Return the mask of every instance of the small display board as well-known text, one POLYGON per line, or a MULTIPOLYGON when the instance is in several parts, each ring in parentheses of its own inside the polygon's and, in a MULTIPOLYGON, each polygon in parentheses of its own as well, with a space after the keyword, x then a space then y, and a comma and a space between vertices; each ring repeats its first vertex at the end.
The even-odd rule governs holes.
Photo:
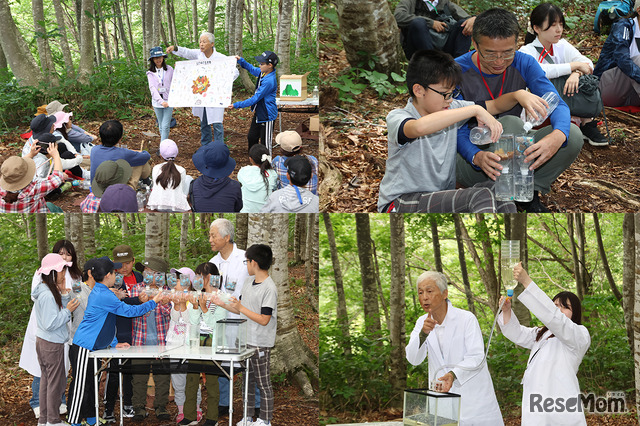
POLYGON ((308 72, 303 75, 284 75, 280 76, 280 87, 279 92, 281 100, 294 100, 299 101, 307 99, 308 95, 307 81, 307 77, 310 72, 308 72))

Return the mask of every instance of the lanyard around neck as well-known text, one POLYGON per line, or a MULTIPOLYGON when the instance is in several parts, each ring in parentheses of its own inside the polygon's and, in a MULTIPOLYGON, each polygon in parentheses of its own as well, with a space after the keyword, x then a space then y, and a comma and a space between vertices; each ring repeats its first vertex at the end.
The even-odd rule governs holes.
POLYGON ((538 61, 540 63, 542 63, 544 59, 547 55, 549 55, 553 56, 553 46, 552 44, 549 50, 547 50, 543 45, 543 49, 539 56, 538 61))
MULTIPOLYGON (((480 72, 480 75, 483 82, 492 100, 496 99, 495 98, 493 94, 483 76, 482 72, 479 57, 480 53, 478 50, 477 55, 477 65, 480 72)), ((502 96, 504 83, 506 74, 506 67, 504 71, 503 70, 502 81, 500 91, 498 96, 502 96)))

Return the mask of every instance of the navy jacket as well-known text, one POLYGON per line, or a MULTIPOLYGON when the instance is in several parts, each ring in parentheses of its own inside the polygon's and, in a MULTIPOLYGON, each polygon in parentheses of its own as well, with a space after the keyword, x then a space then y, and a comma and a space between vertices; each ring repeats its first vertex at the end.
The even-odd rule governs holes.
POLYGON ((631 60, 629 48, 634 40, 634 21, 632 17, 626 19, 621 19, 613 23, 610 33, 602 49, 596 65, 593 74, 599 77, 607 70, 617 67, 625 74, 640 84, 640 68, 631 60))
POLYGON ((192 201, 192 210, 195 212, 209 212, 224 213, 239 212, 243 206, 241 184, 237 181, 231 179, 227 177, 216 179, 203 175, 192 182, 190 198, 192 201))
POLYGON ((234 108, 242 108, 252 106, 252 111, 256 112, 256 121, 258 123, 276 120, 278 113, 276 102, 277 84, 277 79, 275 70, 265 76, 261 76, 260 68, 253 66, 240 57, 238 64, 245 69, 258 78, 254 95, 250 98, 244 101, 237 102, 233 104, 234 108))

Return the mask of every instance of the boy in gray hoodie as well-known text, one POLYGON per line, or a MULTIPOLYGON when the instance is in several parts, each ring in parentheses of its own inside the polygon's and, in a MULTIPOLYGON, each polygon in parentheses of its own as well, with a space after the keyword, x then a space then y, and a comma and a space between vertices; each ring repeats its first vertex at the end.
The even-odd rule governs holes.
POLYGON ((314 213, 319 212, 319 197, 308 190, 304 187, 311 178, 312 172, 312 168, 308 159, 305 156, 297 155, 287 159, 284 164, 287 168, 287 174, 290 184, 284 188, 274 191, 270 196, 267 202, 260 211, 263 213, 314 213))

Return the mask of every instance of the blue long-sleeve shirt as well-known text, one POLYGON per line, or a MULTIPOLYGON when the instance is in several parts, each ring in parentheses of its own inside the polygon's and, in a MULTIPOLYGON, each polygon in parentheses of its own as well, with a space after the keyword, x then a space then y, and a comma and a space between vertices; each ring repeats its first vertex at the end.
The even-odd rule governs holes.
POLYGON ((640 84, 640 67, 633 62, 630 55, 630 47, 635 38, 634 31, 635 24, 632 18, 621 19, 612 24, 610 33, 602 49, 593 73, 600 78, 604 72, 617 66, 623 73, 640 84))
POLYGON ((278 112, 276 103, 277 85, 277 79, 275 70, 265 75, 261 74, 260 68, 253 66, 240 57, 238 64, 245 69, 258 78, 254 95, 246 100, 237 102, 233 104, 234 108, 243 108, 253 106, 252 110, 256 111, 256 120, 258 123, 272 121, 277 118, 278 112))
POLYGON ((105 161, 116 161, 120 159, 126 160, 132 167, 141 166, 147 163, 150 158, 150 154, 146 151, 139 152, 115 146, 111 147, 106 147, 102 145, 97 145, 92 148, 90 158, 91 164, 90 173, 92 182, 95 175, 95 173, 100 164, 105 161))
POLYGON ((104 349, 117 343, 116 336, 116 316, 135 317, 142 315, 151 310, 155 309, 156 305, 156 301, 150 300, 140 305, 129 305, 120 300, 108 287, 101 283, 96 283, 90 294, 84 316, 74 336, 73 343, 91 351, 104 349))
MULTIPOLYGON (((484 81, 496 98, 500 92, 504 94, 527 88, 534 94, 541 97, 547 92, 557 92, 552 83, 547 79, 545 74, 535 58, 522 52, 516 51, 512 64, 508 67, 504 76, 504 83, 502 74, 481 74, 477 66, 472 60, 472 56, 475 50, 455 59, 462 68, 461 99, 477 102, 492 100, 484 81)), ((560 97, 560 102, 550 117, 551 126, 556 130, 560 130, 568 138, 570 130, 570 112, 566 103, 560 97)), ((469 126, 461 126, 458 131, 457 144, 458 153, 470 163, 475 154, 481 150, 469 140, 469 126)), ((500 115, 512 115, 519 116, 523 108, 518 104, 512 109, 500 115)), ((565 139, 563 146, 567 144, 565 139)))

